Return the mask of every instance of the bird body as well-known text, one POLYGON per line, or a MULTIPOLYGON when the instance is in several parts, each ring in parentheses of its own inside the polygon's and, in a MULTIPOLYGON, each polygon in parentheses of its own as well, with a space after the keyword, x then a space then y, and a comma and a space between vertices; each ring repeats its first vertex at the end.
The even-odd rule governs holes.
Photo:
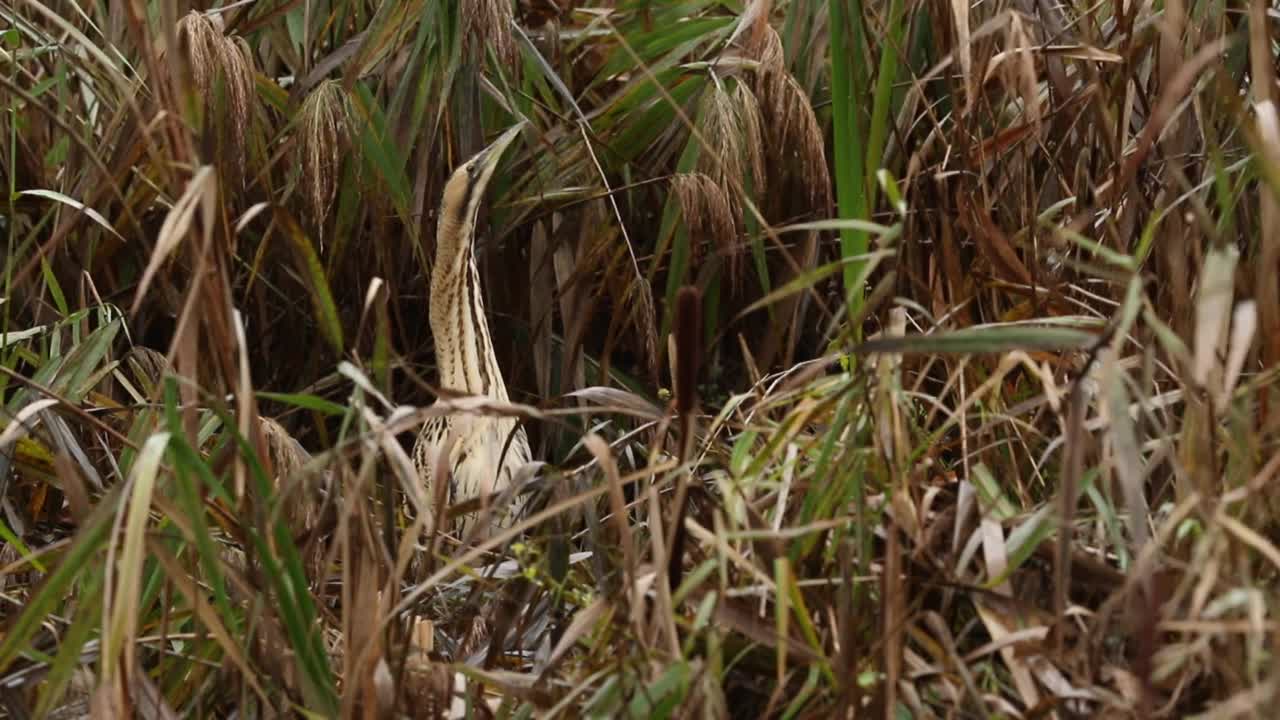
MULTIPOLYGON (((483 397, 500 402, 509 402, 506 385, 493 349, 474 254, 475 225, 485 188, 493 174, 502 153, 518 134, 519 124, 454 171, 444 188, 437 228, 437 246, 430 286, 430 318, 441 388, 460 394, 483 397)), ((517 469, 530 461, 531 454, 525 430, 512 417, 496 417, 468 413, 435 417, 424 426, 415 444, 414 461, 429 498, 435 498, 434 476, 440 452, 452 432, 454 439, 447 462, 450 470, 449 505, 477 497, 488 497, 492 502, 512 484, 517 469)), ((493 509, 489 527, 503 527, 519 510, 519 502, 493 509)), ((454 528, 463 533, 481 512, 459 517, 454 528)))

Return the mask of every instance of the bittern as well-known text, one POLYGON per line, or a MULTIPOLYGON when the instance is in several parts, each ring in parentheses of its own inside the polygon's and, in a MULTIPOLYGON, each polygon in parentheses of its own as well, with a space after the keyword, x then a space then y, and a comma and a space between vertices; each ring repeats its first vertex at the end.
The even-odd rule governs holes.
MULTIPOLYGON (((515 126, 455 170, 445 185, 438 218, 435 261, 431 274, 429 320, 434 339, 440 387, 459 394, 485 397, 500 402, 509 402, 507 389, 493 349, 475 257, 476 224, 484 192, 504 151, 517 136, 522 125, 515 126)), ((518 468, 530 461, 531 454, 526 434, 514 418, 463 414, 452 414, 431 419, 420 432, 414 448, 414 462, 430 499, 436 497, 433 479, 439 453, 451 432, 455 438, 447 461, 450 472, 448 503, 454 505, 479 496, 495 500, 510 486, 518 468)), ((488 526, 479 534, 503 525, 520 510, 518 500, 505 507, 493 507, 488 526)), ((461 533, 482 513, 471 513, 457 518, 453 527, 461 533)))

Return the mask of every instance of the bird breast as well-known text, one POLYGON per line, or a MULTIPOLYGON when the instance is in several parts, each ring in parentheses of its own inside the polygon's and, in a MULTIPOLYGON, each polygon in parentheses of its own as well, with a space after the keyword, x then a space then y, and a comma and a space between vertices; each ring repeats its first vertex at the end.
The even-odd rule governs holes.
MULTIPOLYGON (((456 415, 447 418, 448 423, 431 423, 421 434, 415 459, 427 484, 428 500, 435 498, 433 478, 439 452, 443 448, 447 434, 451 429, 455 438, 448 461, 451 474, 447 503, 457 504, 476 497, 487 495, 493 500, 511 485, 519 468, 530 461, 530 450, 524 428, 516 428, 514 419, 479 416, 456 415), (514 428, 515 435, 507 447, 507 439, 514 428)), ((514 514, 520 503, 515 503, 510 509, 498 515, 514 514)))

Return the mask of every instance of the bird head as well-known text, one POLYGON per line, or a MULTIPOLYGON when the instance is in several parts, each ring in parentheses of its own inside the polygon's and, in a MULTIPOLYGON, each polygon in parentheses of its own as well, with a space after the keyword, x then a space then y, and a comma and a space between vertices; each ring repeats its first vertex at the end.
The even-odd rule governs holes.
POLYGON ((511 145, 524 125, 522 121, 506 131, 487 147, 477 153, 456 169, 446 184, 442 201, 439 222, 438 241, 453 239, 465 242, 470 240, 474 233, 476 219, 485 189, 493 175, 506 148, 511 145))

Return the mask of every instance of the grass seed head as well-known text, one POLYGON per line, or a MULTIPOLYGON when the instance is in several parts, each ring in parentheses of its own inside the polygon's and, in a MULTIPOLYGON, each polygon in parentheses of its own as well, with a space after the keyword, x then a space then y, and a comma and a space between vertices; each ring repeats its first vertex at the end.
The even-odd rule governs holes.
POLYGON ((765 158, 764 122, 759 102, 756 96, 746 84, 738 83, 734 92, 734 103, 744 144, 745 160, 751 174, 753 194, 758 198, 767 191, 767 180, 765 158))
POLYGON ((513 66, 517 55, 515 44, 511 30, 514 20, 512 6, 510 0, 463 0, 460 11, 464 23, 463 34, 464 52, 474 59, 482 59, 486 48, 492 48, 499 61, 509 67, 513 66))
POLYGON ((301 134, 297 147, 306 197, 316 225, 322 227, 334 201, 344 153, 349 144, 350 116, 348 97, 339 82, 330 80, 319 85, 307 98, 300 111, 301 134))
POLYGON ((234 128, 234 138, 242 139, 247 131, 252 109, 250 104, 254 91, 254 68, 251 49, 243 37, 223 36, 221 44, 222 50, 222 68, 223 78, 226 84, 227 98, 234 128))
POLYGON ((142 346, 135 346, 124 356, 124 364, 132 372, 132 378, 140 384, 139 391, 148 395, 152 395, 165 374, 170 368, 168 361, 163 354, 153 349, 142 346))
POLYGON ((731 176, 743 180, 743 139, 733 99, 719 80, 715 79, 703 98, 701 115, 703 136, 707 139, 708 147, 703 147, 698 165, 701 171, 713 177, 731 176))
POLYGON ((705 239, 713 243, 720 253, 731 264, 731 274, 736 275, 732 267, 738 260, 735 224, 728 192, 705 173, 687 173, 674 175, 671 182, 672 189, 680 205, 690 237, 690 243, 695 249, 700 246, 699 241, 705 239))
POLYGON ((749 88, 739 82, 731 93, 717 77, 714 81, 704 97, 700 114, 701 132, 707 143, 702 150, 696 175, 677 179, 674 184, 692 234, 710 239, 728 262, 731 286, 740 287, 742 266, 738 236, 742 233, 745 204, 736 187, 760 197, 766 183, 763 123, 758 102, 749 88))
POLYGON ((822 212, 829 203, 831 185, 825 155, 823 134, 807 94, 794 78, 787 74, 785 85, 784 117, 770 130, 781 130, 783 134, 773 136, 770 148, 777 155, 775 168, 779 174, 789 171, 795 173, 794 178, 803 189, 812 209, 822 212))
POLYGON ((768 23, 761 23, 762 28, 751 32, 746 36, 742 52, 745 57, 755 60, 757 64, 755 75, 755 92, 764 105, 764 113, 767 118, 783 117, 784 111, 783 100, 785 96, 784 87, 787 76, 785 65, 785 56, 780 36, 768 23))
POLYGON ((196 89, 204 95, 212 85, 217 71, 217 65, 221 44, 221 34, 209 19, 199 12, 193 10, 178 21, 177 32, 179 46, 185 48, 196 89))
MULTIPOLYGON (((825 160, 824 137, 807 93, 786 69, 782 42, 777 32, 763 19, 757 19, 761 27, 745 34, 741 54, 756 61, 753 85, 756 111, 763 125, 760 135, 766 142, 759 144, 767 147, 767 161, 774 190, 783 190, 779 183, 785 177, 798 184, 794 186, 814 210, 824 209, 830 200, 830 179, 825 160)), ((740 110, 744 115, 750 111, 745 97, 740 110)))
POLYGON ((221 144, 226 150, 226 170, 242 189, 245 181, 245 140, 253 111, 251 103, 254 93, 255 73, 252 52, 245 38, 227 36, 222 33, 221 23, 216 24, 201 13, 192 11, 178 21, 179 46, 185 48, 196 91, 205 99, 203 112, 206 123, 224 117, 226 124, 219 126, 221 144), (220 83, 225 105, 215 104, 220 83))

